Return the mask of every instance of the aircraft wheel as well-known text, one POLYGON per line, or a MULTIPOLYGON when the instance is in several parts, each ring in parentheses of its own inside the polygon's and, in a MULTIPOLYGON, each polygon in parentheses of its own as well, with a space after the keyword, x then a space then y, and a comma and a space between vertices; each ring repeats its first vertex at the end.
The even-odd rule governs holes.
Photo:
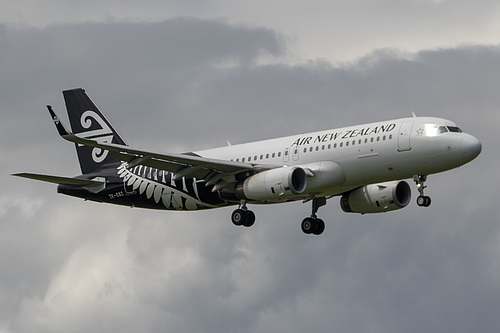
POLYGON ((306 217, 302 222, 301 224, 301 228, 304 233, 309 234, 319 235, 323 232, 325 228, 325 224, 323 220, 317 218, 311 217, 306 217))
POLYGON ((323 222, 323 220, 312 217, 306 217, 302 222, 301 227, 303 232, 309 235, 310 234, 319 235, 325 231, 325 222, 323 222))
POLYGON ((417 199, 417 205, 423 207, 429 207, 431 203, 431 198, 427 196, 419 196, 417 199))
POLYGON ((315 225, 316 223, 315 230, 313 232, 314 235, 318 235, 322 234, 325 229, 325 224, 323 220, 319 219, 315 219, 315 225))
POLYGON ((254 212, 253 214, 253 211, 248 210, 244 212, 246 213, 245 219, 243 223, 243 226, 247 227, 251 227, 255 222, 255 218, 256 219, 254 212))
POLYGON ((249 210, 237 209, 232 212, 231 218, 232 222, 237 226, 241 226, 250 227, 255 223, 255 214, 251 211, 249 210))
POLYGON ((314 228, 314 226, 313 219, 308 217, 309 218, 306 218, 302 221, 301 226, 302 231, 307 234, 311 234, 313 232, 314 228))
POLYGON ((243 225, 246 219, 246 215, 244 210, 240 209, 235 209, 237 210, 234 210, 231 216, 231 219, 234 225, 239 226, 243 225))

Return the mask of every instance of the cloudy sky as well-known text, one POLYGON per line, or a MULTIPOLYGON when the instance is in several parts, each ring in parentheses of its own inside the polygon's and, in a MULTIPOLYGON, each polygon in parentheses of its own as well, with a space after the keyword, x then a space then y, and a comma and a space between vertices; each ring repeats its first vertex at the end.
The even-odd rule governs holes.
POLYGON ((498 149, 500 117, 500 2, 471 0, 239 1, 210 0, 168 1, 140 1, 7 0, 0 6, 0 179, 4 187, 0 195, 0 332, 87 332, 91 331, 244 332, 496 332, 500 331, 500 213, 497 190, 500 186, 498 149), (65 117, 62 90, 83 86, 130 145, 152 150, 182 152, 285 135, 407 116, 414 113, 451 119, 483 142, 483 152, 475 161, 461 168, 429 177, 427 194, 434 198, 431 208, 417 208, 415 186, 411 205, 402 210, 385 214, 364 216, 342 213, 336 197, 318 212, 328 225, 320 237, 307 236, 300 231, 300 220, 310 213, 310 205, 299 203, 252 207, 258 218, 253 228, 235 228, 230 221, 231 208, 200 212, 159 212, 97 204, 58 195, 55 186, 8 176, 15 172, 36 172, 72 176, 80 172, 73 146, 59 138, 44 107, 48 104, 65 117))

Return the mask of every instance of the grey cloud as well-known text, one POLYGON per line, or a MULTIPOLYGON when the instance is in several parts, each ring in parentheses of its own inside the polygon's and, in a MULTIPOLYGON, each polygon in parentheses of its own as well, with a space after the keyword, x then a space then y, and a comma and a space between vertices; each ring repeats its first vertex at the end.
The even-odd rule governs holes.
POLYGON ((256 65, 264 53, 285 57, 287 51, 282 36, 270 30, 230 25, 223 22, 184 18, 153 24, 99 24, 55 25, 42 30, 4 28, 0 36, 0 97, 2 157, 0 164, 5 192, 0 197, 0 328, 8 332, 56 331, 119 331, 280 332, 385 331, 394 332, 470 332, 472 327, 483 332, 497 332, 499 327, 498 245, 500 212, 496 200, 499 181, 496 176, 498 132, 498 94, 500 50, 498 46, 466 46, 458 48, 424 51, 409 56, 382 49, 346 65, 335 65, 316 59, 297 65, 286 64, 256 65), (322 237, 308 237, 300 232, 299 221, 310 212, 310 206, 299 203, 253 207, 257 215, 256 225, 246 230, 230 225, 230 208, 196 213, 157 212, 101 205, 57 195, 53 186, 6 176, 13 171, 34 171, 68 175, 78 172, 73 146, 59 139, 43 107, 50 102, 64 115, 61 90, 83 85, 129 143, 153 150, 210 148, 228 139, 234 143, 318 129, 406 116, 413 112, 450 118, 483 141, 483 153, 471 165, 439 175, 429 176, 428 191, 434 202, 428 210, 413 205, 394 213, 361 216, 342 213, 335 197, 319 213, 328 225, 322 237))

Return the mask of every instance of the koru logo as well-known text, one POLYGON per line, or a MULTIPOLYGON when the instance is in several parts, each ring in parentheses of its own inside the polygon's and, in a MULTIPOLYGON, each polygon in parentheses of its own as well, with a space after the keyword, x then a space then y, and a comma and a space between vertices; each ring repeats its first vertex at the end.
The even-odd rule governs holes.
POLYGON ((60 121, 58 117, 56 116, 54 116, 53 120, 56 125, 59 125, 60 121))
MULTIPOLYGON (((80 119, 80 123, 84 130, 84 131, 77 134, 81 137, 92 140, 102 144, 108 143, 112 143, 113 137, 113 132, 102 118, 95 112, 91 110, 87 110, 82 114, 80 119), (96 129, 90 130, 94 124, 100 125, 100 129, 96 129)), ((92 158, 94 162, 99 163, 103 162, 106 158, 109 152, 109 151, 96 147, 92 149, 92 158)))

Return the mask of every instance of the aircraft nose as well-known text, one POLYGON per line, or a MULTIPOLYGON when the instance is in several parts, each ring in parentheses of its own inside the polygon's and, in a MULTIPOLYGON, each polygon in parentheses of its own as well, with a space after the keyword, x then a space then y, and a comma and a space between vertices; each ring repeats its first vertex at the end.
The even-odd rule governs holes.
POLYGON ((469 160, 472 160, 477 157, 480 153, 482 149, 482 145, 480 141, 472 135, 466 134, 462 138, 461 142, 462 152, 466 155, 469 160))

